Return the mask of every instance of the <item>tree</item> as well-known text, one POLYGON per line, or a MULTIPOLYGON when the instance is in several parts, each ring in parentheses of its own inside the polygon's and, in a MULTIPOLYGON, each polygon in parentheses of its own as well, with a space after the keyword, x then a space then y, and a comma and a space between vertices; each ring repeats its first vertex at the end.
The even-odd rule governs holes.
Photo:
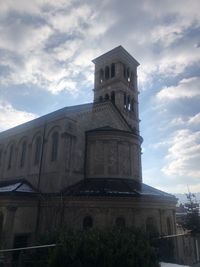
POLYGON ((115 229, 105 230, 89 229, 85 231, 66 230, 58 232, 56 239, 52 240, 59 245, 48 250, 37 250, 32 253, 26 251, 23 258, 25 260, 21 266, 36 267, 42 266, 57 267, 112 267, 119 267, 123 266, 130 267, 159 267, 158 256, 155 248, 150 243, 147 235, 138 229, 115 229))
POLYGON ((198 204, 195 195, 190 192, 187 193, 189 194, 186 194, 188 202, 184 204, 187 214, 186 216, 185 225, 184 225, 186 229, 191 230, 191 232, 195 234, 196 233, 200 233, 200 221, 199 206, 199 202, 198 204))

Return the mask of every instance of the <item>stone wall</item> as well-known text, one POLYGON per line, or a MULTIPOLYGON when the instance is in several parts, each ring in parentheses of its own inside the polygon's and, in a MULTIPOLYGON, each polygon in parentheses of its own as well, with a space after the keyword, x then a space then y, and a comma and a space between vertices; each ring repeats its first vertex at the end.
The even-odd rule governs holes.
POLYGON ((91 106, 85 110, 71 112, 67 110, 59 111, 40 118, 7 131, 0 134, 0 148, 1 152, 0 175, 0 180, 4 180, 24 178, 28 180, 34 187, 44 192, 58 192, 65 187, 70 185, 84 178, 85 154, 85 132, 92 129, 105 126, 110 126, 122 130, 128 130, 129 128, 126 122, 119 115, 112 103, 109 102, 91 106), (56 161, 51 161, 52 145, 52 136, 56 131, 59 137, 58 146, 58 153, 56 161), (35 165, 36 141, 38 137, 41 137, 42 146, 40 153, 40 161, 35 165), (26 142, 26 153, 23 167, 20 165, 22 154, 22 144, 26 142), (11 146, 13 147, 12 152, 11 166, 9 166, 11 146))
POLYGON ((60 225, 67 228, 79 229, 83 229, 83 224, 84 218, 89 217, 92 219, 93 227, 102 229, 115 227, 118 218, 123 218, 125 223, 125 227, 132 227, 141 228, 146 231, 149 226, 147 225, 149 221, 154 222, 151 226, 161 234, 164 235, 175 234, 176 232, 175 224, 173 215, 175 207, 174 204, 160 198, 148 198, 144 197, 140 198, 100 197, 63 197, 56 200, 52 198, 42 204, 40 231, 50 230, 60 228, 60 225), (170 234, 166 221, 168 217, 171 224, 171 232, 170 234))
POLYGON ((87 137, 87 157, 86 178, 131 178, 141 182, 142 179, 141 174, 141 154, 140 147, 141 143, 139 137, 133 134, 125 132, 110 129, 106 130, 101 129, 96 131, 88 132, 87 137))

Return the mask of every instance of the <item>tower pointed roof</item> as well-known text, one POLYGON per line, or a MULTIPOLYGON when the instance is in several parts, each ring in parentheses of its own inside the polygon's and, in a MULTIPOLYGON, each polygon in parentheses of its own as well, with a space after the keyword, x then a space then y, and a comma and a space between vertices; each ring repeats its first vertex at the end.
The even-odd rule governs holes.
POLYGON ((120 45, 98 57, 92 60, 93 63, 96 64, 100 64, 105 62, 105 58, 107 60, 114 60, 116 59, 121 61, 125 63, 125 62, 131 64, 131 65, 135 65, 136 67, 140 65, 138 61, 131 56, 124 48, 120 45))

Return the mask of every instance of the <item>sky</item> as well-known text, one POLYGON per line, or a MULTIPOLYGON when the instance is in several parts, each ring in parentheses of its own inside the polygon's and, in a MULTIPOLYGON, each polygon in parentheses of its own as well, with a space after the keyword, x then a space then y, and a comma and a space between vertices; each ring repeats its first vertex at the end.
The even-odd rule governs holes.
POLYGON ((140 64, 138 71, 138 80, 140 111, 140 128, 141 134, 144 139, 142 147, 143 182, 170 193, 182 193, 187 192, 187 185, 192 192, 200 192, 200 14, 200 0, 109 0, 30 0, 0 0, 0 131, 4 130, 66 106, 76 105, 93 101, 93 87, 94 67, 91 60, 117 46, 122 45, 140 64))

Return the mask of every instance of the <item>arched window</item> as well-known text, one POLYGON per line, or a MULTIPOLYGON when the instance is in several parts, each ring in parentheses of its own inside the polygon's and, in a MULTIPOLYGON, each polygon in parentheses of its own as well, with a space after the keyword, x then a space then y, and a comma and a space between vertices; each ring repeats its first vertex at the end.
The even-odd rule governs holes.
POLYGON ((13 157, 14 148, 13 143, 10 147, 9 151, 8 164, 7 168, 10 169, 11 169, 12 165, 13 157))
POLYGON ((83 220, 83 229, 87 230, 88 229, 92 228, 93 226, 93 221, 91 217, 90 216, 86 216, 83 220))
POLYGON ((130 70, 131 69, 127 68, 127 81, 130 82, 130 70))
POLYGON ((26 150, 27 144, 26 146, 26 142, 25 140, 22 144, 21 153, 20 163, 20 167, 23 168, 24 166, 26 154, 26 150))
POLYGON ((101 95, 99 98, 100 103, 101 102, 103 101, 103 97, 101 95))
POLYGON ((115 63, 112 63, 111 66, 111 78, 114 77, 115 77, 115 63))
POLYGON ((123 65, 123 70, 124 78, 126 78, 126 67, 127 66, 123 65))
POLYGON ((167 219, 167 234, 169 235, 173 234, 172 233, 171 221, 169 217, 167 219))
POLYGON ((134 99, 132 99, 131 102, 131 111, 134 111, 134 99))
POLYGON ((117 228, 121 228, 119 229, 125 228, 126 225, 125 220, 123 217, 120 217, 116 218, 115 224, 117 228))
POLYGON ((111 93, 111 100, 115 105, 115 92, 113 90, 111 93))
POLYGON ((38 165, 40 161, 41 153, 42 144, 42 140, 41 136, 38 136, 36 139, 35 144, 35 148, 34 161, 34 165, 38 165))
POLYGON ((105 78, 107 81, 110 77, 110 70, 108 66, 106 66, 105 69, 105 78))
POLYGON ((127 107, 130 112, 131 109, 130 96, 128 96, 127 99, 127 107))
POLYGON ((100 83, 102 83, 104 79, 104 73, 103 69, 100 69, 99 77, 100 81, 100 83))
POLYGON ((127 106, 127 97, 125 92, 124 94, 124 107, 126 110, 127 106))
POLYGON ((105 100, 109 100, 109 95, 107 93, 105 96, 105 100))
POLYGON ((132 71, 131 72, 130 81, 133 85, 134 83, 134 75, 132 71))
POLYGON ((51 161, 55 161, 57 160, 58 152, 58 147, 59 137, 58 132, 54 132, 52 135, 52 140, 51 155, 51 161))

